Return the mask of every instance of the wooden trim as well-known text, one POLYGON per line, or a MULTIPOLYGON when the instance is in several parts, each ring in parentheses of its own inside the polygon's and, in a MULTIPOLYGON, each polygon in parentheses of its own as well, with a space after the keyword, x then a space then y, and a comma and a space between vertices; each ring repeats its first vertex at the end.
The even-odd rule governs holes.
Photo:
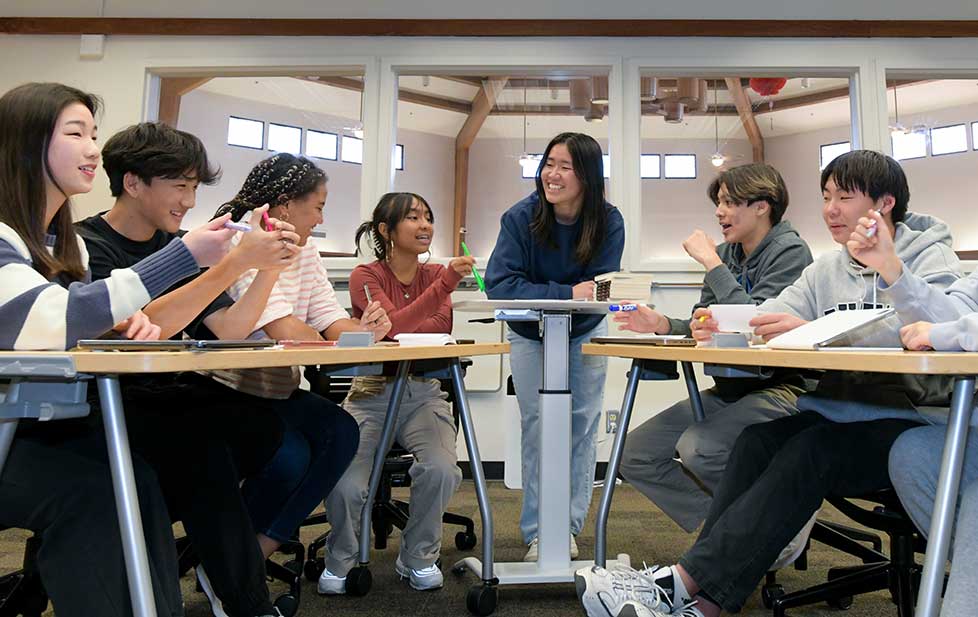
POLYGON ((959 259, 965 261, 974 261, 978 260, 978 250, 965 250, 961 251, 956 251, 956 254, 959 259))
POLYGON ((178 120, 182 96, 205 84, 210 81, 210 77, 199 78, 195 77, 185 78, 163 77, 160 84, 160 96, 158 112, 158 120, 172 127, 176 128, 178 120))
POLYGON ((573 20, 387 19, 262 19, 240 18, 136 18, 1 17, 0 34, 75 35, 81 34, 191 36, 408 36, 441 37, 445 36, 538 37, 723 37, 746 38, 873 38, 877 37, 932 38, 978 37, 978 20, 810 20, 690 19, 604 20, 580 19, 573 20))
POLYGON ((763 138, 754 116, 752 106, 742 86, 739 78, 735 77, 725 79, 730 94, 739 113, 741 121, 752 146, 753 162, 764 162, 764 147, 763 138))

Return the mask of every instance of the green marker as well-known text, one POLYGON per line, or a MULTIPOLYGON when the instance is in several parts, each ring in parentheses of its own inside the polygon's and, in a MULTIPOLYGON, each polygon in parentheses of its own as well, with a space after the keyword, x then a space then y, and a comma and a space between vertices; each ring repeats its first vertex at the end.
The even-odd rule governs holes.
MULTIPOLYGON (((475 267, 473 267, 472 273, 475 279, 480 290, 484 293, 486 292, 485 284, 483 279, 475 267)), ((461 247, 465 256, 472 256, 464 241, 461 242, 461 247)))

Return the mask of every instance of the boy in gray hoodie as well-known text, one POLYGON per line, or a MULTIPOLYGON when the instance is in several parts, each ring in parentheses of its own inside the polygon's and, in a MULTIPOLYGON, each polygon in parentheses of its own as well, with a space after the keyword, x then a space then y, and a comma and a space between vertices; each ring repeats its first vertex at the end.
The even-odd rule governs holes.
MULTIPOLYGON (((697 230, 682 244, 689 255, 706 268, 701 298, 694 308, 693 319, 668 317, 643 304, 636 311, 617 313, 614 319, 627 331, 690 335, 693 328, 701 328, 712 304, 759 304, 778 295, 787 286, 794 282, 812 261, 810 249, 788 221, 781 220, 789 204, 789 194, 780 173, 768 164, 756 163, 735 167, 716 176, 708 189, 725 242, 717 246, 703 231, 697 230)), ((798 371, 779 369, 768 379, 745 379, 715 378, 715 387, 700 392, 706 419, 698 424, 694 423, 690 400, 686 399, 657 414, 629 433, 621 464, 621 475, 689 533, 695 530, 706 518, 713 490, 719 482, 735 440, 745 426, 787 415, 806 385, 798 371), (682 463, 674 459, 678 450, 682 463)))
MULTIPOLYGON (((794 415, 747 427, 737 440, 700 535, 693 547, 674 566, 641 572, 595 568, 579 570, 578 588, 590 615, 617 615, 627 609, 637 616, 653 616, 682 611, 687 617, 715 617, 722 610, 738 612, 784 546, 800 531, 828 495, 857 496, 890 486, 887 464, 890 447, 899 435, 924 421, 905 413, 919 405, 949 404, 950 384, 932 380, 847 372, 825 374, 815 394, 800 397, 794 415), (646 593, 624 594, 613 590, 638 588, 622 585, 624 579, 645 581, 646 593), (591 598, 600 597, 605 607, 614 604, 616 610, 601 612, 591 598)), ((961 276, 946 225, 932 218, 906 216, 909 192, 904 172, 892 158, 871 151, 855 151, 838 157, 822 171, 823 217, 834 240, 844 247, 863 216, 873 209, 882 214, 878 221, 895 239, 895 250, 909 270, 933 286, 944 289, 961 276)), ((804 271, 800 280, 760 306, 765 313, 751 321, 756 333, 767 340, 835 310, 867 307, 891 302, 888 291, 877 287, 875 273, 844 250, 823 255, 804 271)), ((876 344, 897 338, 895 324, 890 332, 880 330, 853 344, 876 344)))

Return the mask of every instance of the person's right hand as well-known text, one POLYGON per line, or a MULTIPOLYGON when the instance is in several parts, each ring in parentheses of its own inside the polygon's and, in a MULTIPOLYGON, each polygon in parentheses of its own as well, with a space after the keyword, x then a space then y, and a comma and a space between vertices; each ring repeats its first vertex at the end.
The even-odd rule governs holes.
POLYGON ((121 333, 127 338, 131 340, 157 340, 160 338, 161 330, 160 326, 152 323, 147 315, 140 310, 135 313, 129 318, 112 327, 114 331, 121 333))
POLYGON ((594 293, 595 285, 594 281, 584 281, 573 286, 572 291, 572 299, 577 300, 592 300, 594 297, 594 293))
POLYGON ((231 239, 235 232, 231 229, 224 228, 224 223, 230 219, 230 212, 190 231, 181 238, 201 268, 209 267, 216 264, 227 254, 231 239))
POLYGON ((691 336, 699 343, 707 343, 711 341, 714 333, 718 331, 718 322, 712 317, 712 313, 708 308, 702 307, 696 309, 693 314, 690 322, 691 336))
POLYGON ((871 209, 865 217, 860 217, 856 228, 851 234, 846 244, 848 251, 852 257, 864 265, 874 269, 883 277, 887 284, 893 284, 900 276, 902 272, 902 263, 896 253, 892 235, 881 214, 871 209), (872 236, 867 236, 868 232, 875 226, 875 231, 872 236))
POLYGON ((919 351, 932 350, 933 348, 930 337, 930 333, 934 323, 919 321, 912 324, 906 325, 900 329, 900 334, 902 343, 908 350, 919 351))
POLYGON ((620 324, 622 330, 644 333, 667 334, 669 329, 669 322, 664 316, 646 305, 636 303, 637 309, 633 311, 621 311, 614 314, 613 321, 620 324))
POLYGON ((749 325, 754 328, 754 334, 761 337, 766 342, 779 335, 794 329, 809 322, 789 313, 761 313, 749 321, 749 325))
POLYGON ((459 256, 451 259, 449 263, 449 268, 453 270, 461 276, 467 276, 472 273, 475 263, 475 258, 472 256, 459 256))
POLYGON ((249 221, 252 231, 242 233, 240 243, 230 252, 238 261, 239 266, 243 271, 253 268, 261 270, 280 270, 290 265, 302 250, 298 245, 300 238, 294 231, 294 226, 278 219, 270 218, 273 227, 268 232, 261 226, 262 216, 268 209, 268 204, 253 210, 249 221))

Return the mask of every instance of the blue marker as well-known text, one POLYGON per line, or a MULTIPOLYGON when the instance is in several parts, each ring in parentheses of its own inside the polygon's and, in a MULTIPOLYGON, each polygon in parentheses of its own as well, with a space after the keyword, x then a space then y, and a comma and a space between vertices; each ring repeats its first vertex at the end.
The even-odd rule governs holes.
POLYGON ((638 309, 638 305, 634 304, 613 304, 609 306, 609 311, 614 312, 624 312, 635 311, 638 309))
POLYGON ((223 227, 230 229, 240 232, 248 232, 252 231, 252 227, 248 224, 236 222, 229 220, 224 223, 223 227))

